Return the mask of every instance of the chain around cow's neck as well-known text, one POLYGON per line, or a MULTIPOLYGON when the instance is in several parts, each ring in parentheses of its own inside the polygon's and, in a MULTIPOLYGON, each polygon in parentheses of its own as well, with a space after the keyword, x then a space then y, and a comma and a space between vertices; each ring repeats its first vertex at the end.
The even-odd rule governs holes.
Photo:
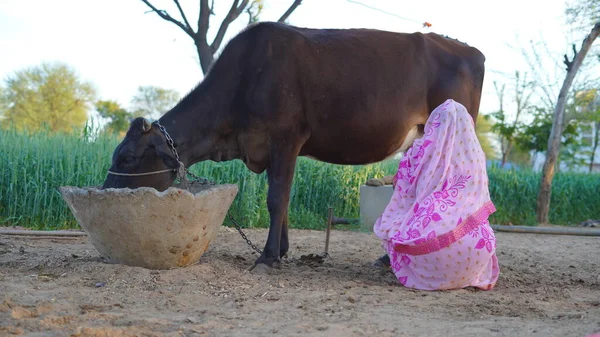
POLYGON ((189 175, 193 178, 192 182, 199 182, 202 184, 207 184, 214 185, 216 181, 211 181, 206 178, 199 177, 194 174, 185 168, 185 164, 181 161, 178 153, 175 146, 172 138, 163 125, 162 126, 158 120, 153 122, 159 129, 164 136, 173 154, 179 165, 178 169, 170 169, 177 171, 177 177, 186 187, 190 182, 186 176, 189 175))
POLYGON ((178 168, 176 169, 177 173, 177 178, 187 183, 186 175, 187 171, 184 164, 180 159, 179 155, 175 147, 174 142, 172 138, 163 125, 157 120, 152 124, 155 124, 159 129, 164 136, 175 158, 178 163, 178 168))

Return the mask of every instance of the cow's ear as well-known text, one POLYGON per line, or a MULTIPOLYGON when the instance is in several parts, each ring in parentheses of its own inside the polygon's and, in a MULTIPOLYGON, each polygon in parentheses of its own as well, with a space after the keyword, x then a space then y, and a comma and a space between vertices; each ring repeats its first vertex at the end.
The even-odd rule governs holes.
POLYGON ((142 131, 145 133, 149 132, 151 129, 151 125, 149 121, 145 118, 143 118, 142 127, 142 131))

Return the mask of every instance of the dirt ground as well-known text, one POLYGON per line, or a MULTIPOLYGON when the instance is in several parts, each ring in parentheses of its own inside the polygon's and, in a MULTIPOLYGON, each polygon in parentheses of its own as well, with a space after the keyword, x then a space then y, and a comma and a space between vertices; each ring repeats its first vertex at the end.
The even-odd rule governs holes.
MULTIPOLYGON (((321 253, 324 248, 324 232, 292 230, 290 258, 280 269, 268 274, 254 274, 245 270, 253 264, 256 257, 235 230, 223 227, 198 264, 180 269, 158 271, 104 263, 87 238, 63 239, 0 236, 0 335, 46 336, 431 336, 586 336, 600 331, 600 238, 507 233, 496 233, 501 274, 496 288, 488 292, 474 289, 433 292, 408 290, 399 285, 392 273, 371 266, 382 252, 373 234, 334 230, 331 235, 330 256, 321 263, 306 263, 300 256, 321 253)), ((261 246, 266 238, 267 230, 249 230, 247 235, 261 246)))

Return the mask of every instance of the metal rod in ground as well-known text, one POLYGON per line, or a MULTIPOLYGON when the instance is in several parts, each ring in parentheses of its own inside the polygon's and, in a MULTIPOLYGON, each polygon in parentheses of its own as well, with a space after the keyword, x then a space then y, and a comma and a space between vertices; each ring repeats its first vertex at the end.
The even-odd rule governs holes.
POLYGON ((326 226, 326 240, 325 247, 324 256, 327 257, 329 256, 328 251, 330 235, 331 228, 333 220, 333 209, 334 208, 330 207, 328 209, 328 218, 326 226))

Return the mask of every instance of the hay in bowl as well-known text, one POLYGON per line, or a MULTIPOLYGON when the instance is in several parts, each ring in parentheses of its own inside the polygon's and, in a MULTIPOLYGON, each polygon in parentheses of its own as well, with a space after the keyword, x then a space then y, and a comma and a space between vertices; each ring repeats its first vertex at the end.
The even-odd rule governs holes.
POLYGON ((187 266, 198 261, 216 235, 238 191, 237 184, 212 185, 192 184, 185 189, 177 184, 161 192, 153 188, 143 187, 134 189, 124 188, 116 188, 102 189, 98 187, 78 187, 68 186, 60 187, 60 192, 79 224, 89 236, 95 248, 110 263, 117 263, 154 269, 168 269, 187 266))

